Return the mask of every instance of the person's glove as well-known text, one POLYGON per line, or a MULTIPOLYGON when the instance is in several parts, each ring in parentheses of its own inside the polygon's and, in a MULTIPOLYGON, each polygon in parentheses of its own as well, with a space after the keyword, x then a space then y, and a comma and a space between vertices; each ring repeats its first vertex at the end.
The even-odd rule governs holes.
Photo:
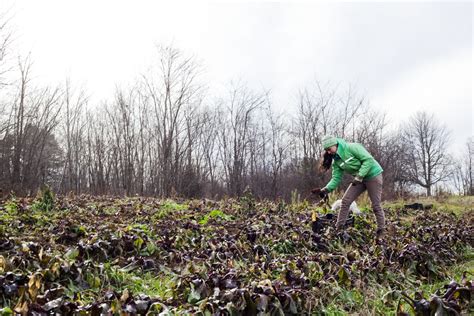
POLYGON ((311 192, 316 195, 320 195, 318 196, 323 199, 327 197, 328 196, 328 192, 326 188, 314 188, 316 189, 312 189, 311 192))
POLYGON ((362 183, 363 180, 364 179, 359 176, 356 176, 352 182, 352 186, 353 184, 354 186, 362 183))

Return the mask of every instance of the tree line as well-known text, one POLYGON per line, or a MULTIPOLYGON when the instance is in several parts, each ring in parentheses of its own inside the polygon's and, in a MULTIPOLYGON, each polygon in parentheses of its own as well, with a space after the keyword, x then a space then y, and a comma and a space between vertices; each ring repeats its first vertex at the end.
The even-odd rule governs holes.
POLYGON ((13 192, 18 195, 34 194, 44 184, 63 194, 125 195, 201 197, 218 198, 225 196, 241 196, 247 189, 259 198, 288 199, 297 192, 306 197, 312 187, 324 185, 330 179, 330 172, 324 173, 318 169, 322 154, 321 141, 324 134, 331 134, 364 144, 384 168, 384 197, 391 198, 425 190, 427 196, 439 193, 442 184, 447 182, 456 193, 473 195, 472 172, 474 140, 468 138, 464 154, 457 158, 449 154, 450 133, 431 113, 419 112, 394 130, 389 128, 386 116, 368 105, 368 101, 350 86, 344 88, 318 81, 312 82, 298 92, 298 99, 291 113, 275 111, 269 91, 258 91, 241 82, 231 82, 220 96, 212 96, 201 80, 202 66, 192 57, 173 47, 161 46, 157 48, 154 64, 127 87, 117 88, 112 100, 92 105, 86 91, 76 88, 68 79, 63 85, 42 87, 35 84, 30 58, 19 59, 13 67, 6 57, 10 36, 0 28, 0 102, 0 187, 4 193, 13 192), (17 79, 8 81, 3 74, 16 74, 17 79))

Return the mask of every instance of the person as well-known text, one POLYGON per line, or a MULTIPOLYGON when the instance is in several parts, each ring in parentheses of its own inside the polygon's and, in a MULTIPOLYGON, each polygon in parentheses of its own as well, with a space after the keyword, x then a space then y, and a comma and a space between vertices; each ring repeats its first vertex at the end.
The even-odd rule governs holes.
POLYGON ((344 139, 329 135, 325 135, 322 140, 322 145, 324 149, 324 154, 322 164, 322 169, 327 170, 332 166, 332 177, 325 187, 312 189, 312 193, 319 195, 322 198, 327 198, 328 194, 334 190, 340 185, 344 172, 349 173, 355 177, 345 192, 341 202, 341 208, 338 214, 336 225, 337 230, 342 231, 346 222, 348 216, 351 203, 356 200, 360 194, 367 190, 376 219, 377 227, 376 234, 377 240, 384 236, 385 228, 385 217, 384 212, 381 206, 381 200, 383 180, 383 170, 381 166, 365 148, 360 143, 348 143, 344 139))

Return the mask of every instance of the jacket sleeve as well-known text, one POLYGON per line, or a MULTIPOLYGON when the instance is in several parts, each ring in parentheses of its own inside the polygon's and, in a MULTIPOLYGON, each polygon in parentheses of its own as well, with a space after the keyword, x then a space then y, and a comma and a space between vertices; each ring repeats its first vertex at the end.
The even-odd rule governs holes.
POLYGON ((361 162, 361 166, 358 172, 358 176, 362 178, 363 178, 369 173, 370 169, 374 166, 375 162, 375 160, 371 154, 367 151, 363 145, 356 143, 350 145, 350 151, 354 156, 356 158, 361 162))
POLYGON ((342 179, 343 173, 343 171, 337 164, 333 163, 332 166, 332 177, 328 184, 324 187, 329 191, 327 192, 332 192, 334 189, 338 187, 342 179))

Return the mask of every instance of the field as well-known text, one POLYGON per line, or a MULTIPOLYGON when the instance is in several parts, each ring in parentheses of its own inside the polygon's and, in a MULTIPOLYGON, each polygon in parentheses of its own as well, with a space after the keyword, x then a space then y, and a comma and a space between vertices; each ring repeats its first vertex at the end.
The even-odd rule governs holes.
POLYGON ((372 211, 362 203, 362 211, 344 235, 336 235, 330 221, 317 231, 312 230, 312 212, 317 212, 320 221, 327 211, 311 202, 295 200, 291 203, 259 202, 249 195, 240 198, 219 201, 203 200, 162 200, 150 198, 115 198, 82 196, 54 197, 48 190, 35 198, 25 199, 11 197, 3 200, 0 207, 0 311, 3 316, 17 313, 35 315, 61 314, 90 315, 134 314, 165 315, 185 314, 210 315, 276 315, 299 314, 331 315, 412 314, 428 315, 435 311, 450 314, 473 312, 474 278, 474 213, 472 200, 455 199, 433 200, 433 208, 428 210, 412 210, 404 207, 405 201, 397 201, 385 204, 389 232, 381 245, 374 242, 375 223, 372 211))

